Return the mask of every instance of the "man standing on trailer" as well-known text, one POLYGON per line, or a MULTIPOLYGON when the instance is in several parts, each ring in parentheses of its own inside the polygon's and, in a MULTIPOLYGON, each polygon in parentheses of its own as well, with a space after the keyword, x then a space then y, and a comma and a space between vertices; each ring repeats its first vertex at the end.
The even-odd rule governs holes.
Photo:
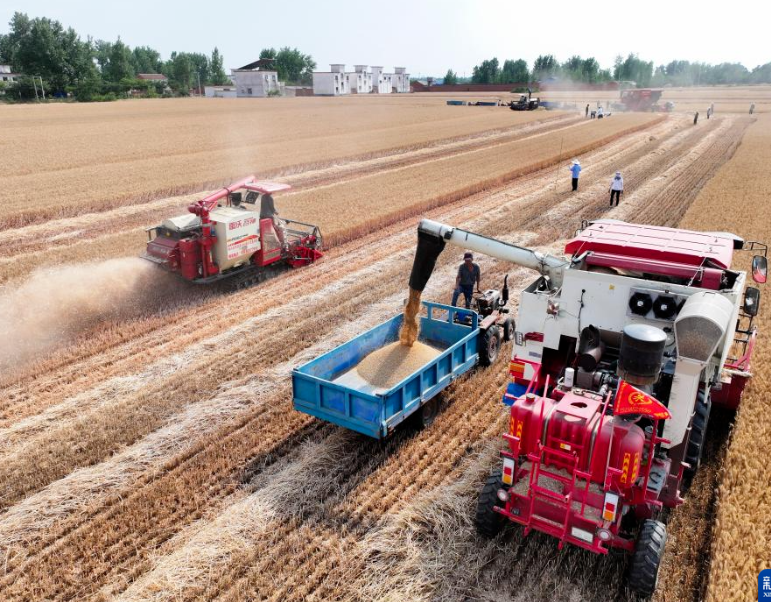
POLYGON ((464 262, 459 266, 452 301, 452 306, 457 306, 458 299, 461 293, 465 296, 465 309, 470 309, 475 283, 478 291, 480 288, 481 272, 478 264, 473 262, 473 254, 467 251, 464 255, 464 262))
POLYGON ((577 160, 573 160, 572 165, 568 168, 571 172, 572 176, 572 191, 577 191, 578 187, 578 181, 581 170, 580 162, 577 160))
POLYGON ((610 199, 610 207, 614 206, 614 195, 615 197, 615 206, 618 206, 620 198, 620 196, 623 192, 624 185, 623 182, 623 178, 621 172, 617 171, 610 185, 609 190, 611 194, 610 199))

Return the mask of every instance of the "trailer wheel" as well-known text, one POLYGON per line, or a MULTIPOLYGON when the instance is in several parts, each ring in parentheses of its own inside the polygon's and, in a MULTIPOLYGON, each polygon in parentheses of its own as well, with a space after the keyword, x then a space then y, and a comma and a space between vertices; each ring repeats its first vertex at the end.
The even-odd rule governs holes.
POLYGON ((427 428, 432 425, 439 413, 439 399, 435 397, 436 398, 430 400, 423 404, 417 414, 419 428, 427 428))
POLYGON ((659 566, 663 555, 667 537, 666 526, 660 521, 648 519, 643 522, 638 538, 633 556, 630 563, 628 581, 629 587, 641 595, 649 598, 655 591, 658 580, 659 566))
POLYGON ((695 410, 691 426, 691 430, 684 460, 692 467, 686 472, 689 478, 693 477, 700 465, 703 449, 705 443, 707 427, 711 408, 711 400, 706 391, 700 389, 698 392, 695 406, 695 410))
POLYGON ((500 470, 496 469, 490 475, 481 491, 478 502, 475 518, 475 524, 478 533, 484 537, 492 539, 501 532, 505 523, 504 517, 500 514, 494 511, 494 507, 502 507, 503 503, 498 499, 497 494, 498 490, 504 487, 500 470))
POLYGON ((479 353, 480 359, 480 364, 484 366, 490 366, 496 360, 500 347, 500 338, 501 340, 500 330, 497 325, 493 325, 484 331, 481 337, 479 353))
POLYGON ((504 321, 502 326, 503 334, 503 341, 508 342, 512 340, 514 332, 514 323, 511 318, 507 317, 504 321))

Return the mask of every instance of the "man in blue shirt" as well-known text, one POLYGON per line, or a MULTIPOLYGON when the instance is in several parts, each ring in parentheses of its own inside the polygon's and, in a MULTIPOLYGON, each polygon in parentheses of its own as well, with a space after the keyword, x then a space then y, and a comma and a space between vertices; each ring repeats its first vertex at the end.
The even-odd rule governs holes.
POLYGON ((479 291, 481 272, 479 266, 473 262, 473 254, 467 251, 464 255, 464 263, 459 266, 452 301, 452 306, 457 306, 458 299, 461 293, 465 296, 465 309, 470 309, 475 283, 479 291))
POLYGON ((577 192, 578 187, 578 183, 579 177, 581 170, 580 164, 578 160, 573 160, 572 164, 569 169, 570 169, 572 176, 572 190, 577 192))

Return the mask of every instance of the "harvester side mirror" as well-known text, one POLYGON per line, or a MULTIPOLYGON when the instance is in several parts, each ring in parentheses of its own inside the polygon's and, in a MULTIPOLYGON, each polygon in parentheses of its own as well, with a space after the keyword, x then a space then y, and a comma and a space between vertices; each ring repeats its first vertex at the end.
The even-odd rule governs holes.
POLYGON ((751 317, 755 317, 759 313, 760 289, 753 287, 746 287, 743 305, 743 311, 751 317))
POLYGON ((760 283, 765 283, 767 280, 767 258, 762 255, 757 255, 753 257, 752 264, 752 277, 755 282, 760 283))

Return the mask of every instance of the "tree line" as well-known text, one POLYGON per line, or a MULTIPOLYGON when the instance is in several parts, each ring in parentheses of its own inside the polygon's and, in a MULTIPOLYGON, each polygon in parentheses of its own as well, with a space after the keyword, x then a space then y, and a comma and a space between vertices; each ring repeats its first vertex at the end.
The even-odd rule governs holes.
POLYGON ((215 46, 210 56, 200 53, 172 52, 170 58, 164 61, 158 51, 147 46, 131 48, 118 38, 115 42, 101 40, 83 39, 71 28, 65 28, 60 22, 46 18, 30 18, 25 14, 16 11, 9 24, 9 33, 0 35, 0 63, 10 65, 13 72, 23 74, 19 81, 7 87, 6 93, 19 98, 35 98, 35 91, 32 76, 41 76, 48 96, 63 96, 71 92, 80 100, 106 100, 126 95, 129 90, 141 90, 151 96, 161 94, 188 94, 192 87, 205 84, 220 85, 230 82, 223 66, 223 57, 215 46), (168 78, 168 84, 135 79, 138 73, 161 74, 168 78))
POLYGON ((501 66, 497 58, 485 60, 473 68, 471 78, 459 78, 456 72, 449 68, 444 77, 444 84, 470 83, 477 84, 521 84, 539 82, 552 78, 592 84, 613 81, 633 81, 639 87, 672 85, 676 86, 771 83, 771 62, 758 66, 751 70, 738 63, 723 63, 715 65, 704 63, 693 63, 686 61, 673 61, 665 65, 654 66, 653 62, 640 59, 638 55, 632 53, 625 57, 617 55, 612 68, 602 68, 594 57, 585 58, 575 55, 560 63, 553 54, 538 55, 531 68, 525 59, 506 59, 501 66))

